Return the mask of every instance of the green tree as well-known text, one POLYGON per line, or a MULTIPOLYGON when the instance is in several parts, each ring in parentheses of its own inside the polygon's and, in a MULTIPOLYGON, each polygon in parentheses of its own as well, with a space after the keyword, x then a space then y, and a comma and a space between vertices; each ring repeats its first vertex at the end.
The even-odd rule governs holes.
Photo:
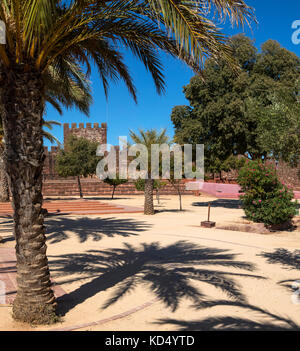
MULTIPOLYGON (((126 1, 72 0, 68 1, 54 0, 2 0, 0 4, 0 19, 6 27, 6 45, 0 45, 0 113, 2 117, 5 137, 4 159, 10 182, 14 212, 14 227, 19 284, 16 298, 13 305, 13 315, 15 319, 29 322, 42 323, 49 321, 55 312, 56 304, 51 284, 46 253, 44 220, 42 210, 42 179, 43 157, 42 122, 46 99, 59 108, 59 103, 68 106, 73 104, 72 95, 67 96, 66 92, 75 87, 75 91, 82 90, 84 83, 78 71, 78 67, 86 67, 88 75, 95 63, 106 94, 111 80, 123 79, 132 96, 136 99, 136 90, 118 47, 129 49, 145 66, 152 75, 158 92, 164 91, 164 79, 158 49, 182 59, 196 70, 200 70, 204 58, 211 55, 216 59, 224 56, 232 66, 231 51, 225 43, 225 38, 216 27, 205 10, 211 5, 222 15, 229 16, 233 22, 243 23, 253 18, 252 9, 241 0, 196 0, 192 2, 163 0, 126 1), (52 96, 49 92, 55 79, 62 83, 60 94, 52 96)), ((76 107, 83 108, 80 103, 76 107)))
POLYGON ((63 177, 68 177, 73 176, 77 178, 78 187, 80 198, 84 197, 83 196, 81 184, 80 177, 87 177, 96 174, 96 168, 100 158, 96 156, 96 151, 99 143, 92 142, 84 138, 78 138, 72 135, 66 141, 65 149, 61 149, 56 158, 56 169, 59 175, 63 177))
POLYGON ((236 35, 229 40, 229 44, 233 50, 233 54, 242 69, 238 75, 234 74, 231 68, 222 60, 217 64, 211 59, 207 59, 203 73, 205 80, 196 76, 192 78, 189 84, 184 87, 184 93, 190 104, 189 106, 175 106, 172 111, 171 118, 175 128, 175 141, 179 143, 204 144, 205 148, 205 165, 206 171, 217 173, 226 170, 228 157, 241 154, 252 159, 262 159, 272 154, 273 150, 264 138, 259 138, 262 129, 261 124, 263 120, 263 111, 274 103, 273 95, 278 96, 283 88, 296 96, 295 83, 300 78, 300 59, 293 53, 281 47, 276 41, 270 40, 264 43, 259 53, 250 39, 243 35, 236 35))
POLYGON ((103 180, 106 183, 112 186, 113 187, 112 194, 112 199, 114 198, 114 194, 116 189, 119 185, 127 183, 129 181, 126 179, 121 179, 119 178, 119 174, 116 174, 116 178, 112 178, 108 177, 103 180))
POLYGON ((269 106, 262 108, 259 106, 255 107, 260 109, 260 123, 258 129, 258 142, 262 145, 266 145, 271 151, 272 157, 276 160, 283 160, 289 163, 293 168, 299 164, 300 156, 300 97, 299 99, 300 87, 299 82, 297 82, 296 86, 293 90, 289 87, 284 87, 269 97, 272 102, 269 106))
POLYGON ((147 168, 147 178, 145 179, 144 192, 145 196, 144 209, 144 214, 151 215, 155 214, 153 202, 154 178, 153 180, 151 177, 152 166, 151 161, 151 147, 153 144, 160 145, 168 143, 169 139, 166 133, 166 128, 160 132, 154 129, 148 130, 146 131, 139 129, 139 134, 138 134, 130 130, 130 136, 132 140, 135 144, 140 144, 144 145, 147 149, 148 153, 147 168))

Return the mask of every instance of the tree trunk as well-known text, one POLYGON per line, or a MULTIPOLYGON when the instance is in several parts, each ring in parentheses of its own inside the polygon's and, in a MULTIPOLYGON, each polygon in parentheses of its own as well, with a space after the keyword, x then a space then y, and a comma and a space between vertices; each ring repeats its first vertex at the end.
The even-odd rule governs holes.
POLYGON ((14 211, 14 232, 16 243, 17 273, 17 294, 13 304, 13 317, 18 320, 34 324, 45 324, 55 321, 56 302, 51 286, 46 249, 46 242, 44 222, 44 216, 42 210, 42 172, 44 158, 42 132, 42 118, 44 110, 44 92, 43 81, 40 74, 33 69, 33 65, 14 64, 7 70, 1 70, 0 81, 1 114, 3 119, 5 142, 4 160, 6 167, 12 198, 12 204, 14 211))
POLYGON ((155 211, 154 213, 153 196, 153 191, 154 183, 153 179, 145 179, 145 195, 144 210, 144 214, 149 215, 154 215, 155 211))
POLYGON ((182 205, 182 199, 180 185, 180 181, 174 180, 170 182, 172 183, 171 184, 177 192, 178 194, 179 199, 180 211, 182 211, 183 210, 182 205))
POLYGON ((10 198, 9 193, 9 189, 7 175, 5 170, 5 166, 3 158, 3 151, 0 151, 0 202, 9 202, 10 198))
POLYGON ((178 189, 177 192, 178 190, 179 201, 180 207, 180 211, 182 211, 182 200, 181 193, 180 188, 179 190, 180 185, 178 185, 178 189))
POLYGON ((77 176, 78 187, 80 196, 80 198, 83 198, 82 187, 81 188, 80 176, 77 176))
POLYGON ((156 195, 157 203, 160 204, 160 197, 159 190, 157 187, 156 191, 156 195))
POLYGON ((116 186, 113 186, 112 196, 111 200, 112 199, 114 198, 114 194, 115 192, 116 186))

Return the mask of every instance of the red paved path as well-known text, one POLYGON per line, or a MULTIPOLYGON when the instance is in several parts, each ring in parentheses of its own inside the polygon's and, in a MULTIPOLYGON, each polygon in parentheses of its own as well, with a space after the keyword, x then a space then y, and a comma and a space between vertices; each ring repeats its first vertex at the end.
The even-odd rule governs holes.
MULTIPOLYGON (((16 294, 16 265, 15 248, 0 248, 0 282, 4 282, 5 286, 5 292, 4 304, 12 304, 16 294)), ((62 289, 62 288, 54 283, 53 287, 54 293, 57 298, 67 293, 62 289)), ((0 305, 3 301, 3 297, 4 296, 0 296, 0 305)), ((0 294, 1 295, 1 290, 0 294)))
MULTIPOLYGON (((130 206, 109 204, 98 201, 82 200, 75 200, 71 201, 44 201, 43 208, 47 209, 50 214, 88 214, 105 214, 126 213, 130 213, 143 212, 142 208, 130 206)), ((10 203, 0 203, 0 216, 12 215, 13 211, 10 203)))
MULTIPOLYGON (((189 181, 191 182, 186 182, 186 186, 191 188, 191 189, 199 191, 201 193, 212 195, 218 198, 229 199, 239 199, 241 193, 239 192, 241 188, 238 184, 230 184, 214 183, 198 181, 189 181)), ((294 191, 294 198, 296 199, 300 199, 300 191, 294 191)))

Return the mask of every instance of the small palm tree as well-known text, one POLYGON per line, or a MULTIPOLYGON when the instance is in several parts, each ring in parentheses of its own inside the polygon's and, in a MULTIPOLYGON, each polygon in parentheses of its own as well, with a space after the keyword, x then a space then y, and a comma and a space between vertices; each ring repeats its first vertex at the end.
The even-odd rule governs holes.
POLYGON ((164 129, 160 132, 154 129, 145 131, 139 128, 139 134, 137 134, 130 129, 130 136, 132 140, 135 144, 141 144, 147 147, 148 155, 148 168, 147 177, 145 180, 144 194, 145 194, 144 210, 144 214, 148 215, 152 215, 156 212, 154 210, 153 199, 154 181, 151 177, 151 171, 152 167, 151 162, 151 146, 155 144, 158 145, 166 144, 170 141, 166 133, 166 129, 164 129))
MULTIPOLYGON (((211 4, 221 15, 230 16, 233 21, 242 23, 253 17, 251 8, 247 6, 243 0, 197 0, 193 1, 177 0, 128 0, 104 1, 94 0, 1 0, 0 5, 0 19, 6 26, 6 45, 0 45, 0 115, 2 116, 5 138, 4 160, 10 181, 14 212, 14 231, 17 243, 16 248, 18 283, 17 295, 13 305, 13 315, 16 319, 29 322, 42 323, 49 322, 55 313, 56 303, 51 284, 46 253, 44 220, 42 208, 42 185, 43 151, 42 121, 47 100, 54 104, 61 103, 68 107, 73 104, 72 94, 65 94, 74 90, 79 93, 84 87, 82 76, 78 71, 78 67, 86 67, 88 76, 94 63, 97 68, 106 94, 110 82, 119 79, 124 81, 134 99, 136 99, 136 90, 119 48, 129 49, 142 62, 153 77, 157 91, 161 93, 164 89, 164 78, 158 49, 186 62, 198 72, 201 68, 205 57, 210 55, 217 59, 221 56, 225 58, 232 64, 231 51, 225 43, 225 36, 221 34, 212 21, 208 19, 207 11, 211 4), (50 95, 55 79, 61 83, 59 95, 50 95)), ((79 109, 85 107, 78 103, 79 109)))

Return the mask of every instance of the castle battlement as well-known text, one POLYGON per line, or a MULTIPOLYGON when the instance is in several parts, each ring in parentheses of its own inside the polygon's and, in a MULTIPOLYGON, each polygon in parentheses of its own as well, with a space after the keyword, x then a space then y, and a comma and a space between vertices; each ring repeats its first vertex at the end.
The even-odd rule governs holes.
POLYGON ((77 137, 83 137, 91 141, 93 141, 102 144, 106 144, 107 142, 107 124, 102 122, 100 127, 98 123, 94 123, 92 127, 92 123, 86 123, 86 127, 85 128, 84 123, 79 123, 79 125, 76 124, 78 123, 72 123, 70 126, 68 123, 64 123, 63 127, 64 129, 64 144, 69 136, 69 135, 73 135, 77 137))
POLYGON ((51 146, 49 150, 49 147, 47 146, 42 147, 44 148, 44 153, 46 156, 50 154, 57 153, 59 151, 59 147, 57 146, 51 146))
MULTIPOLYGON (((86 127, 83 123, 71 123, 71 125, 67 123, 63 123, 64 141, 64 146, 67 139, 70 135, 74 135, 76 137, 82 137, 94 142, 101 144, 107 144, 107 123, 101 123, 100 127, 98 123, 86 123, 86 127)), ((59 146, 53 146, 49 149, 46 145, 44 148, 45 161, 44 162, 44 177, 58 177, 55 170, 55 159, 57 154, 59 150, 59 146)))

